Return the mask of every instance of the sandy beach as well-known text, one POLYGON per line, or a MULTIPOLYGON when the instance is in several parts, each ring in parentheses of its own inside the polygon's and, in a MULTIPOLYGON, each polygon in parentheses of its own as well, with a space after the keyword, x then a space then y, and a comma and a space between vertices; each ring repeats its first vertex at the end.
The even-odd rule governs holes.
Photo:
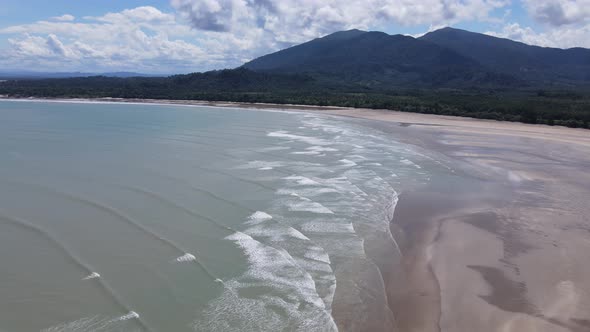
POLYGON ((389 302, 401 331, 590 331, 590 268, 587 263, 587 255, 590 250, 590 208, 586 203, 590 197, 590 132, 584 130, 385 111, 344 109, 326 111, 331 114, 381 121, 376 127, 389 132, 398 139, 444 155, 456 165, 461 181, 448 181, 402 194, 392 224, 392 230, 402 241, 404 275, 388 280, 389 302))
POLYGON ((590 251, 590 165, 590 131, 586 130, 387 111, 287 105, 271 105, 181 101, 99 99, 103 102, 150 102, 164 104, 299 110, 362 119, 368 125, 392 135, 396 140, 413 145, 440 157, 452 170, 447 178, 433 180, 430 185, 401 193, 391 226, 392 233, 398 240, 403 257, 401 262, 392 265, 386 254, 378 259, 388 297, 388 306, 395 318, 394 331, 499 331, 504 332, 553 331, 590 331, 590 266, 587 262, 590 251))

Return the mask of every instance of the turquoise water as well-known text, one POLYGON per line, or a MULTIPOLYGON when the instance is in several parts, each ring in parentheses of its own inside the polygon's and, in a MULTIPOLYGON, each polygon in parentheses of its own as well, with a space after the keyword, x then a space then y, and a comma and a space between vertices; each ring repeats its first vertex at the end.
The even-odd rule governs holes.
POLYGON ((407 185, 429 181, 431 160, 381 132, 354 121, 312 114, 220 108, 152 105, 0 101, 0 331, 337 331, 336 317, 347 316, 361 321, 370 317, 365 297, 370 292, 377 302, 384 297, 378 271, 366 253, 367 244, 390 246, 395 254, 396 244, 388 229, 399 192, 407 185))

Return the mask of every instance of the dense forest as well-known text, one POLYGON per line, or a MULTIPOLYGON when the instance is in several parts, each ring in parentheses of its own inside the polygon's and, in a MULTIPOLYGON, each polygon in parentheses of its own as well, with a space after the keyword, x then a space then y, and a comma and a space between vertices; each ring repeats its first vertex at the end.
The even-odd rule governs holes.
POLYGON ((410 112, 463 116, 478 118, 585 128, 590 128, 590 90, 578 89, 574 90, 529 88, 513 89, 453 89, 447 88, 383 89, 369 88, 345 83, 325 82, 303 74, 277 74, 251 71, 243 68, 165 77, 120 78, 99 76, 95 77, 33 80, 15 80, 0 82, 0 95, 16 97, 71 98, 101 98, 105 97, 122 98, 197 100, 333 106, 396 110, 410 112))

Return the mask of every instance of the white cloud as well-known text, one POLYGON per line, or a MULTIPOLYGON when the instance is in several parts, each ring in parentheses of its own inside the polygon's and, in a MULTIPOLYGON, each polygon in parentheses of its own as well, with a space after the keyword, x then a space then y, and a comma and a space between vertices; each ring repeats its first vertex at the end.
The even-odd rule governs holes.
POLYGON ((590 0, 522 0, 522 4, 527 11, 530 17, 540 24, 537 28, 526 27, 518 23, 510 23, 503 26, 501 31, 487 32, 485 33, 492 35, 511 39, 534 45, 563 48, 582 47, 590 48, 590 0))
POLYGON ((542 23, 554 26, 559 26, 575 24, 582 24, 590 22, 590 0, 522 0, 531 17, 542 23))
POLYGON ((132 9, 127 9, 117 13, 108 13, 105 15, 96 17, 90 16, 84 17, 84 19, 116 24, 127 23, 162 24, 175 24, 175 19, 174 15, 162 12, 155 7, 147 6, 142 6, 132 9))
POLYGON ((277 41, 294 42, 339 30, 351 28, 374 28, 388 24, 409 25, 426 24, 439 25, 474 20, 485 20, 489 18, 489 13, 495 9, 504 7, 508 4, 508 0, 426 0, 422 1, 408 0, 327 0, 323 1, 307 0, 171 0, 172 6, 196 29, 212 31, 238 33, 244 29, 262 29, 265 33, 273 35, 277 41))
MULTIPOLYGON (((217 68, 235 67, 255 57, 340 30, 355 28, 378 30, 393 26, 428 26, 432 29, 463 22, 496 23, 509 19, 510 0, 309 0, 169 0, 176 12, 164 12, 152 6, 143 6, 97 16, 87 16, 80 18, 67 14, 28 24, 14 25, 0 29, 0 34, 7 37, 7 47, 0 50, 0 67, 22 68, 44 70, 66 70, 99 71, 127 70, 149 72, 176 72, 199 71, 217 68)), ((488 33, 537 45, 562 47, 581 46, 590 47, 590 0, 521 0, 529 15, 553 28, 541 32, 517 24, 506 24, 498 31, 488 33)))
POLYGON ((408 0, 326 0, 322 1, 312 0, 171 0, 172 5, 181 17, 204 36, 203 44, 205 48, 218 50, 234 63, 245 61, 257 56, 337 31, 354 28, 365 29, 378 29, 394 24, 406 26, 424 24, 443 26, 463 21, 490 19, 489 15, 493 10, 505 7, 509 0, 426 0, 422 1, 408 0))
POLYGON ((70 52, 69 51, 58 38, 54 34, 50 34, 46 40, 46 44, 50 51, 51 51, 55 54, 62 57, 68 57, 70 52))
MULTIPOLYGON (((44 37, 26 35, 24 38, 18 39, 9 39, 8 41, 12 48, 8 53, 13 57, 18 59, 28 57, 32 55, 36 57, 44 58, 53 56, 53 54, 47 46, 46 39, 42 38, 44 37)), ((4 58, 7 60, 10 58, 8 56, 4 58)))
POLYGON ((154 72, 185 72, 237 66, 253 58, 276 50, 339 30, 352 28, 375 29, 392 23, 406 25, 436 22, 442 24, 487 17, 489 12, 506 4, 503 0, 428 0, 418 3, 413 0, 329 0, 323 1, 303 0, 170 0, 177 13, 167 13, 148 5, 105 14, 101 16, 87 16, 77 19, 68 14, 28 24, 10 26, 0 29, 0 33, 9 37, 9 48, 1 51, 0 66, 5 67, 24 65, 41 70, 49 69, 95 71, 128 70, 154 72))
POLYGON ((178 24, 173 14, 164 13, 153 7, 140 7, 115 13, 110 13, 97 17, 85 17, 84 20, 75 22, 63 20, 40 21, 30 24, 12 26, 0 29, 0 34, 9 35, 8 43, 9 48, 1 52, 0 67, 26 66, 27 69, 42 70, 54 69, 92 71, 129 70, 151 72, 182 72, 219 67, 219 57, 214 54, 210 56, 199 44, 200 35, 185 24, 178 24))
POLYGON ((60 21, 74 21, 75 19, 76 18, 72 15, 68 14, 64 14, 64 15, 53 17, 52 16, 51 20, 60 21))
POLYGON ((553 28, 543 32, 537 32, 529 27, 522 27, 517 23, 506 24, 500 32, 486 32, 487 34, 499 37, 507 38, 523 42, 527 44, 549 47, 567 48, 578 47, 583 47, 590 48, 590 24, 584 26, 574 27, 566 26, 553 28))

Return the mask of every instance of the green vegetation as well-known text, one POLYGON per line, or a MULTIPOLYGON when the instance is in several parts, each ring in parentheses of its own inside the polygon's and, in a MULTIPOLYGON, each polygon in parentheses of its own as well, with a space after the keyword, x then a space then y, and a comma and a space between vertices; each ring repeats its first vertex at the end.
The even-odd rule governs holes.
POLYGON ((146 77, 130 78, 95 77, 83 78, 8 81, 0 83, 0 94, 15 97, 77 98, 102 98, 106 97, 123 98, 197 100, 293 104, 384 109, 423 113, 472 117, 476 118, 590 128, 590 90, 520 89, 466 89, 462 90, 437 88, 429 89, 394 89, 386 90, 372 89, 360 86, 324 82, 302 74, 293 75, 256 72, 241 68, 234 70, 226 70, 184 75, 178 75, 165 78, 150 78, 146 77))

